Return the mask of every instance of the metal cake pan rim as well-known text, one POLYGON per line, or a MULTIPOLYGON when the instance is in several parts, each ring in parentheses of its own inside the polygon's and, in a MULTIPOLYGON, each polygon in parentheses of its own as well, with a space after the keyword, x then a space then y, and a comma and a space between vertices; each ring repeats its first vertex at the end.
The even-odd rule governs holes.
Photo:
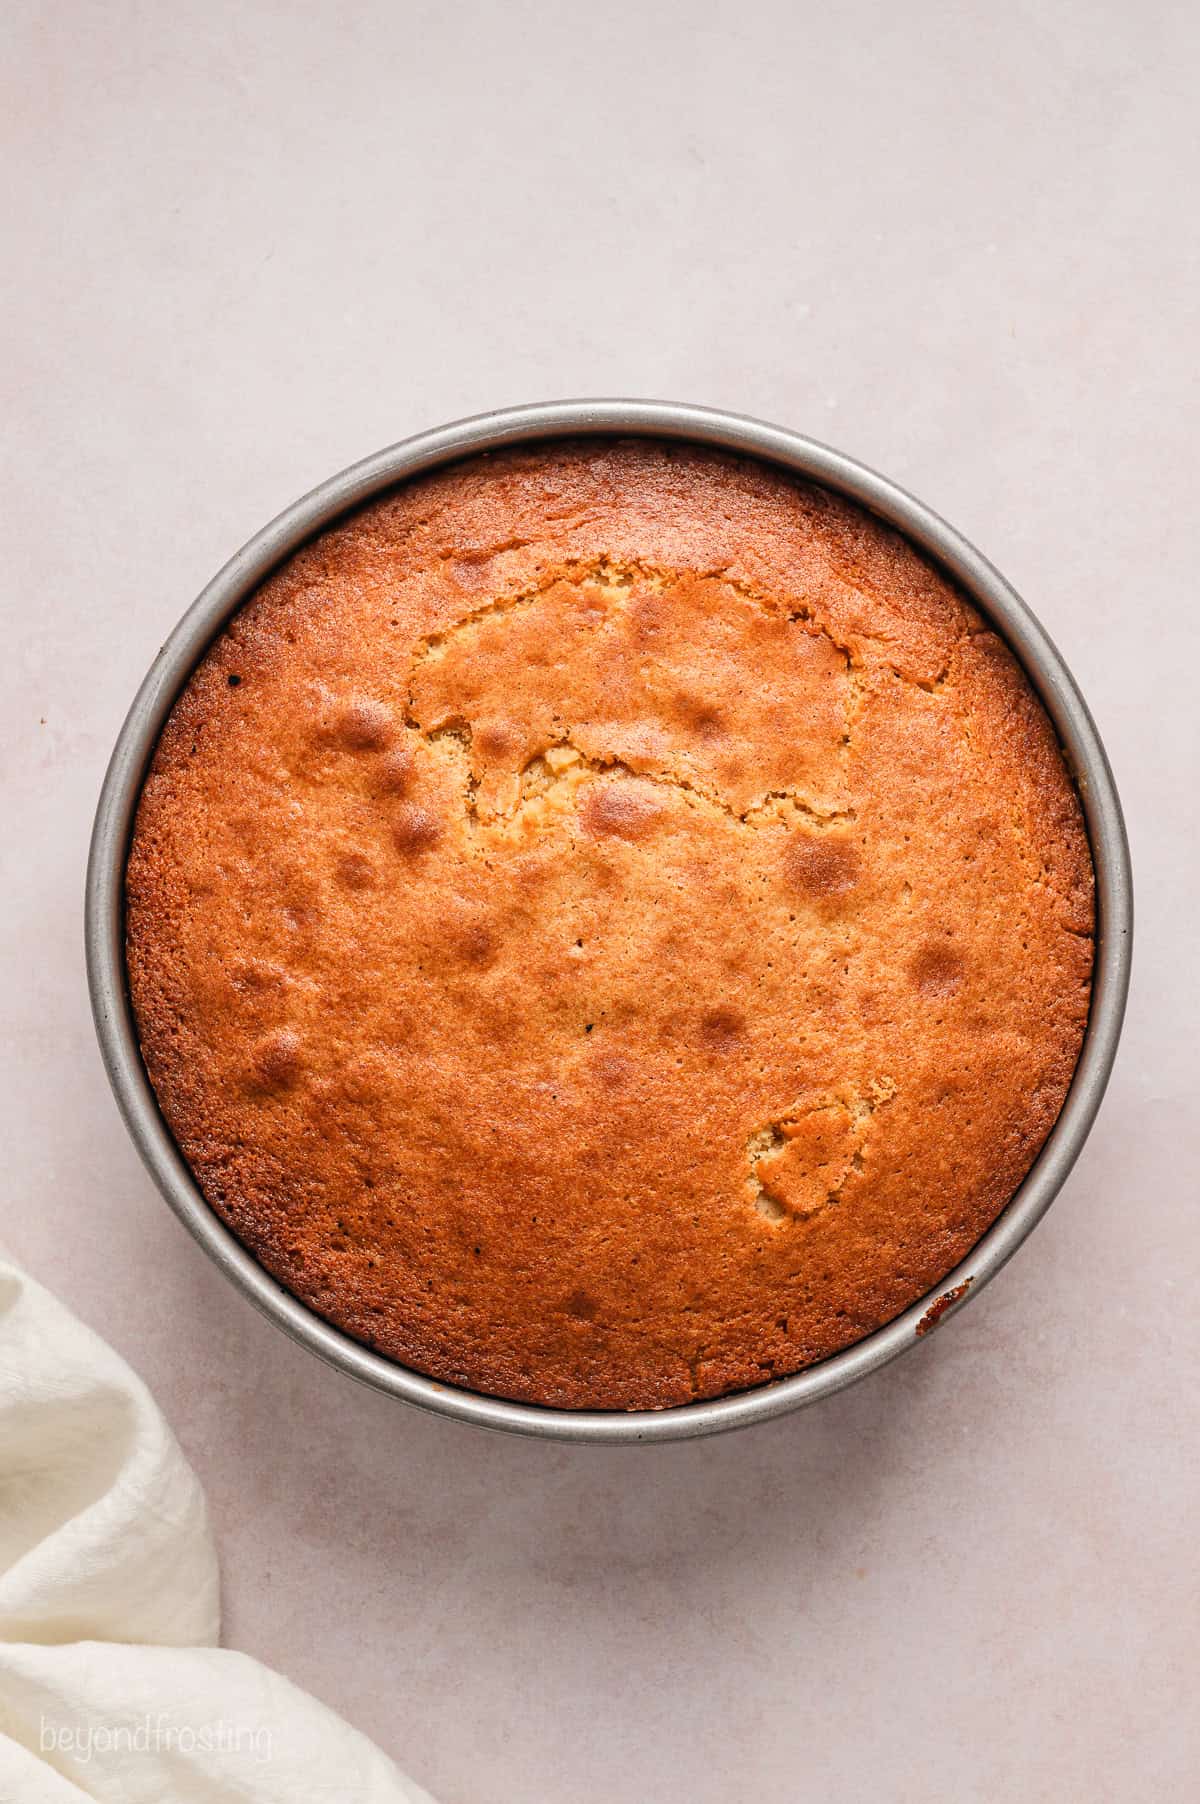
POLYGON ((745 416, 686 403, 606 399, 540 403, 476 415, 393 444, 322 482, 255 534, 214 577, 169 635, 143 681, 117 739, 102 787, 89 850, 85 905, 85 940, 89 993, 102 1059, 119 1108, 139 1153, 171 1209, 238 1289, 295 1340, 346 1374, 413 1405, 458 1421, 557 1440, 628 1443, 682 1439, 767 1421, 843 1389, 915 1345, 928 1326, 975 1296, 1022 1244, 1061 1189, 1089 1133, 1114 1064, 1127 995, 1132 952, 1133 896, 1128 844, 1119 798, 1100 736, 1068 667, 1036 617, 994 566, 935 511, 871 467, 802 434, 745 416), (451 1387, 375 1353, 322 1319, 268 1275, 207 1204, 162 1119, 142 1063, 125 979, 123 883, 128 841, 144 776, 165 717, 210 641, 271 570, 312 535, 398 481, 473 454, 515 443, 584 435, 638 435, 703 443, 771 462, 851 497, 894 526, 947 570, 1010 644, 1051 716, 1079 787, 1097 878, 1097 941, 1091 1010, 1080 1058, 1064 1108, 1030 1172, 1008 1205, 968 1256, 932 1291, 890 1322, 820 1363, 755 1389, 656 1411, 578 1411, 520 1403, 451 1387))

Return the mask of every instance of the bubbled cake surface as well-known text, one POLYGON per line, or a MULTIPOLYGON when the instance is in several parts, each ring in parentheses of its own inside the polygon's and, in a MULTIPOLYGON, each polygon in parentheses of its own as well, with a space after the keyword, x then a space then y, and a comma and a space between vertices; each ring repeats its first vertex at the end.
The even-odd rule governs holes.
POLYGON ((1006 647, 913 547, 854 505, 754 462, 648 441, 588 440, 481 457, 400 487, 310 543, 271 578, 214 644, 167 721, 139 807, 127 874, 127 963, 144 1058, 164 1114, 209 1203, 271 1272, 322 1316, 403 1364, 480 1392, 570 1407, 661 1407, 761 1383, 844 1348, 928 1292, 966 1253, 1012 1196, 1058 1114, 1083 1040, 1092 962, 1092 871, 1079 805, 1049 723, 1006 647))

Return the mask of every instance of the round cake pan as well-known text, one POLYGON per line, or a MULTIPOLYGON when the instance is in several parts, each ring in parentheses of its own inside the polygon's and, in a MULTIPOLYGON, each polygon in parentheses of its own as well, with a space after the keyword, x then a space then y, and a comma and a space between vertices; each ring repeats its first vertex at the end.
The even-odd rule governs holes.
POLYGON ((692 1437, 765 1421, 843 1389, 912 1346, 995 1275, 1042 1217, 1072 1168, 1096 1115, 1117 1050, 1130 972, 1133 904, 1128 844, 1111 770, 1089 711, 1061 656, 1034 616, 992 564, 932 510, 882 476, 835 450, 784 428, 701 407, 649 401, 601 400, 546 403, 481 415, 405 440, 328 479, 266 526, 220 571, 171 633, 145 678, 121 731, 105 777, 92 836, 86 886, 86 949, 92 1009, 105 1066, 127 1128, 167 1203, 235 1285, 294 1339, 349 1375, 406 1402, 457 1420, 557 1440, 634 1442, 692 1437), (209 1208, 165 1124, 143 1067, 127 987, 124 948, 124 868, 137 801, 160 731, 183 686, 215 635, 274 568, 311 536, 391 485, 466 456, 514 443, 614 433, 697 442, 766 460, 854 499, 897 528, 945 569, 1010 644, 1057 729, 1082 800, 1097 877, 1097 943, 1089 1023, 1073 1083, 1053 1131, 1012 1201, 970 1254, 933 1293, 857 1343, 817 1365, 753 1390, 655 1412, 569 1411, 521 1404, 449 1387, 382 1357, 325 1322, 268 1275, 209 1208))

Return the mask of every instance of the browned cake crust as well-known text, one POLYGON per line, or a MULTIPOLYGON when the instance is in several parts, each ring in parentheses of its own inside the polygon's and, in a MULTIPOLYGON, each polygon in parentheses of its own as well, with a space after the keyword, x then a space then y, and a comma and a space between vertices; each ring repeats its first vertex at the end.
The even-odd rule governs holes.
POLYGON ((911 546, 860 509, 754 462, 647 442, 589 441, 482 457, 398 489, 298 553, 216 641, 167 722, 139 808, 127 879, 129 974, 145 1060, 165 1116, 212 1206, 270 1271, 315 1310, 374 1348, 449 1383, 544 1404, 628 1408, 677 1404, 786 1375, 858 1339, 931 1289, 982 1235, 1026 1172, 1062 1105, 1084 1033, 1092 962, 1092 870, 1080 809, 1049 724, 1009 652, 911 546))

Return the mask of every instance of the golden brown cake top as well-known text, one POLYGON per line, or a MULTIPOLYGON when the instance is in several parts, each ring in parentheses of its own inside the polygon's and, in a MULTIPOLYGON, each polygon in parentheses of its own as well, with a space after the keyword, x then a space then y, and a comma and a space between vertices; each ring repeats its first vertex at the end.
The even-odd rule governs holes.
POLYGON ((1091 977, 1092 874, 1080 809, 1049 724, 1007 649, 913 547, 861 509, 756 462, 648 441, 587 440, 484 456, 398 488, 294 555, 219 637, 168 720, 139 809, 128 873, 128 963, 145 1060, 166 1118, 211 1204, 271 1272, 321 1314, 394 1358, 456 1385, 550 1404, 623 1408, 675 1404, 787 1374, 855 1340, 927 1292, 964 1255, 1009 1199, 1058 1114, 1082 1042, 1091 977))

